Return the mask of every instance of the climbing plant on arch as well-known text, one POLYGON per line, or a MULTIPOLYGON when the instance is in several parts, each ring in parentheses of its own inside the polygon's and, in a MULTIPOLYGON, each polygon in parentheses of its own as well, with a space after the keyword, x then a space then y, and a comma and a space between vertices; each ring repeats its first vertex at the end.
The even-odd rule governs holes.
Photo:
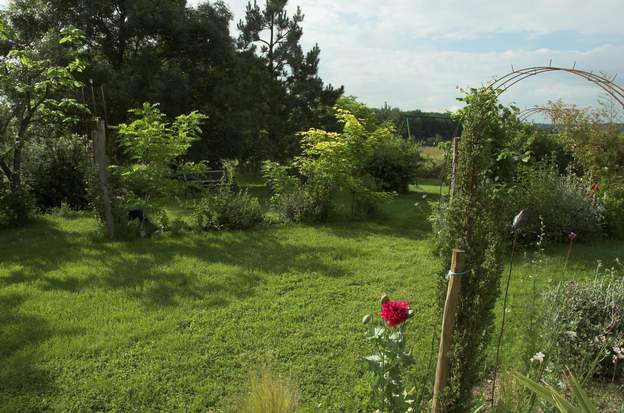
MULTIPOLYGON (((462 134, 459 144, 455 169, 453 196, 438 212, 433 218, 436 237, 436 250, 439 254, 445 271, 450 267, 451 249, 458 248, 465 251, 465 267, 467 271, 464 277, 455 326, 454 341, 450 358, 450 373, 449 384, 440 396, 440 404, 446 412, 463 412, 469 410, 473 387, 478 383, 484 365, 486 350, 493 329, 494 315, 493 311, 498 297, 504 258, 506 236, 510 229, 511 216, 505 216, 505 204, 508 192, 507 186, 499 181, 497 155, 520 124, 517 111, 501 105, 497 98, 511 87, 527 78, 544 73, 560 71, 575 75, 594 83, 624 107, 624 89, 602 76, 573 68, 569 69, 548 66, 516 70, 494 81, 484 88, 470 90, 462 100, 467 104, 458 114, 462 123, 462 134)), ((447 284, 440 278, 439 290, 442 303, 447 284)))

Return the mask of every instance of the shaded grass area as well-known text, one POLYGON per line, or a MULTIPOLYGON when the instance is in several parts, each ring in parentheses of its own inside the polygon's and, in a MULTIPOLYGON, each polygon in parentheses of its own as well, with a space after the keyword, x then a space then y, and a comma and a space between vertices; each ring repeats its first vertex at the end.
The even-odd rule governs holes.
MULTIPOLYGON (((364 411, 367 389, 364 364, 359 359, 370 351, 364 337, 361 316, 375 309, 381 292, 409 301, 416 311, 409 338, 417 362, 411 378, 430 377, 432 337, 437 331, 435 281, 440 269, 431 252, 431 227, 426 218, 437 205, 438 186, 421 185, 390 203, 379 220, 340 222, 319 226, 273 226, 245 232, 190 234, 178 238, 167 236, 122 243, 102 241, 90 216, 78 214, 69 218, 46 216, 28 228, 2 232, 0 241, 0 411, 234 411, 250 377, 259 367, 268 366, 299 386, 303 411, 364 411)), ((590 277, 597 258, 606 262, 624 250, 624 243, 605 242, 577 246, 566 278, 590 277)), ((534 271, 528 257, 520 259, 512 288, 511 311, 519 313, 529 297, 524 279, 534 271)), ((523 350, 521 343, 524 322, 512 315, 503 360, 512 366, 523 350)), ((562 248, 554 248, 544 259, 539 280, 564 278, 557 274, 563 259, 562 248)), ((170 210, 174 218, 189 213, 184 209, 170 210)))

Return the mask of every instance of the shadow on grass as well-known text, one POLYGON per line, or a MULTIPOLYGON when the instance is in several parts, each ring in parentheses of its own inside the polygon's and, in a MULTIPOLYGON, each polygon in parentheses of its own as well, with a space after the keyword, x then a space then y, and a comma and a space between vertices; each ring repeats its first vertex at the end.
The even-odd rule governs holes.
POLYGON ((0 295, 0 366, 0 381, 1 397, 7 397, 6 401, 0 398, 0 405, 7 411, 15 411, 26 409, 25 404, 32 397, 55 392, 53 378, 49 372, 39 367, 41 361, 36 348, 46 340, 58 335, 71 335, 79 333, 73 330, 61 331, 53 330, 43 318, 24 313, 20 308, 28 296, 22 294, 10 293, 0 295))
POLYGON ((324 230, 333 235, 345 238, 359 239, 368 237, 385 236, 402 238, 414 241, 422 240, 431 236, 432 227, 429 218, 433 211, 439 206, 440 195, 423 192, 412 191, 396 198, 385 205, 379 216, 371 219, 354 219, 345 213, 341 217, 337 218, 329 225, 323 226, 324 230))
POLYGON ((4 276, 0 271, 0 287, 27 283, 40 290, 76 292, 91 288, 99 288, 119 290, 149 306, 172 306, 180 299, 195 299, 205 306, 225 305, 230 299, 241 299, 251 296, 266 277, 292 272, 315 272, 321 276, 339 277, 351 274, 350 269, 340 264, 340 260, 362 254, 354 249, 340 246, 308 245, 280 239, 272 228, 236 233, 190 235, 184 238, 167 238, 119 243, 94 240, 88 235, 71 235, 56 227, 53 221, 38 223, 38 237, 26 236, 12 243, 9 248, 0 251, 0 261, 10 269, 4 276))

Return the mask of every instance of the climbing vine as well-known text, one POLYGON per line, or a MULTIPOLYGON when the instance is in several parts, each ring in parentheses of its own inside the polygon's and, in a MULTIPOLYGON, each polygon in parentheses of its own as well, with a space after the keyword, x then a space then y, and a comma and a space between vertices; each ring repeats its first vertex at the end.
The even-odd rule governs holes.
MULTIPOLYGON (((479 381, 484 366, 486 350, 493 327, 494 317, 493 311, 499 292, 506 238, 510 220, 505 213, 510 209, 505 207, 509 186, 501 176, 501 165, 498 156, 517 124, 516 111, 497 103, 496 91, 488 88, 469 90, 463 100, 466 105, 458 114, 463 125, 462 135, 459 143, 455 190, 452 198, 440 208, 433 218, 436 241, 436 251, 440 256, 445 272, 450 268, 451 249, 462 248, 466 254, 465 267, 468 271, 463 280, 452 349, 449 385, 440 397, 446 411, 459 412, 468 411, 473 388, 479 381)), ((440 276, 439 288, 441 303, 446 291, 446 281, 440 276)))

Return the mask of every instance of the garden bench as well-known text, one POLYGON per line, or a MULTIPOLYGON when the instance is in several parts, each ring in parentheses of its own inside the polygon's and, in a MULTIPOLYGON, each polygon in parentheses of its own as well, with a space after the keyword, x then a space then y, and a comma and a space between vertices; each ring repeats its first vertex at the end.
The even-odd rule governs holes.
POLYGON ((210 170, 203 173, 185 174, 184 179, 187 184, 200 188, 211 186, 219 185, 226 181, 226 174, 224 170, 210 170))

